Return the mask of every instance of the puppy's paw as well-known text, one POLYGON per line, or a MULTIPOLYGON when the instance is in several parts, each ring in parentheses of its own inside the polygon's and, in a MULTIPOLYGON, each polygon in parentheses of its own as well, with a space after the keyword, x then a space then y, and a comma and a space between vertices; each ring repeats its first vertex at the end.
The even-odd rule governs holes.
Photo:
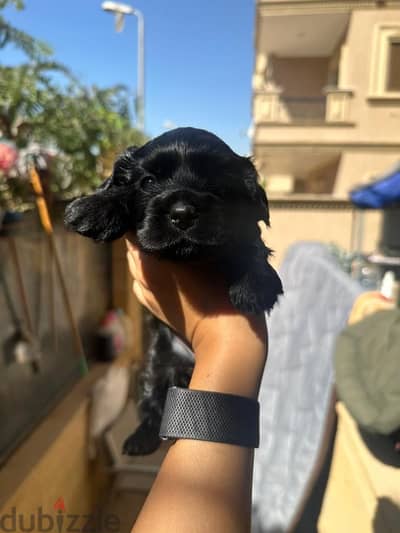
POLYGON ((230 299, 235 308, 244 313, 257 314, 263 312, 270 312, 277 301, 279 295, 283 293, 281 282, 276 272, 269 264, 265 264, 261 269, 248 272, 239 280, 230 286, 229 291, 230 299))
POLYGON ((229 289, 229 294, 231 302, 236 309, 244 313, 257 314, 263 311, 264 309, 259 297, 254 291, 248 275, 245 275, 240 281, 232 285, 229 289))
POLYGON ((152 426, 148 421, 144 421, 137 429, 135 432, 126 439, 123 445, 123 454, 132 456, 141 455, 148 455, 156 451, 162 442, 159 436, 159 427, 152 426))

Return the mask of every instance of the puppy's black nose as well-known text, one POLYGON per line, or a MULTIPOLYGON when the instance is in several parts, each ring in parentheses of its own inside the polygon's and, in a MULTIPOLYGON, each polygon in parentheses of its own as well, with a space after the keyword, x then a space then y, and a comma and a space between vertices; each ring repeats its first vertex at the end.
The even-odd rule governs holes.
POLYGON ((194 206, 179 201, 172 205, 169 215, 172 223, 181 229, 187 229, 193 225, 196 217, 196 210, 194 206))

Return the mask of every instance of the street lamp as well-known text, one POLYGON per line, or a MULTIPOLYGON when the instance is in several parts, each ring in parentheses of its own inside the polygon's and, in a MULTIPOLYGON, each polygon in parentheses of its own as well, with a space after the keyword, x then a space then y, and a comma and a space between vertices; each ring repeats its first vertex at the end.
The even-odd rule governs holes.
POLYGON ((124 17, 127 15, 133 15, 137 17, 138 21, 138 59, 137 66, 138 70, 137 79, 137 91, 136 102, 137 124, 139 129, 143 132, 145 127, 145 114, 144 101, 145 91, 144 68, 144 19, 141 11, 128 5, 117 2, 110 1, 106 1, 101 4, 103 10, 115 14, 116 28, 117 31, 122 31, 124 22, 124 17))

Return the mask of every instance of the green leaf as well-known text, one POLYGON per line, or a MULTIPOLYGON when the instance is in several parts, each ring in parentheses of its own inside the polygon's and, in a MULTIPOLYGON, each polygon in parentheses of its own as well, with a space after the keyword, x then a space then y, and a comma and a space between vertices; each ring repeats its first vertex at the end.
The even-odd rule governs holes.
POLYGON ((24 8, 25 6, 23 0, 0 0, 0 9, 2 9, 9 5, 13 5, 19 10, 25 9, 24 8))
POLYGON ((44 57, 50 57, 53 53, 52 48, 45 42, 37 39, 22 31, 14 27, 7 22, 5 20, 1 15, 0 18, 0 48, 3 48, 8 45, 13 45, 22 50, 29 58, 38 60, 44 57))

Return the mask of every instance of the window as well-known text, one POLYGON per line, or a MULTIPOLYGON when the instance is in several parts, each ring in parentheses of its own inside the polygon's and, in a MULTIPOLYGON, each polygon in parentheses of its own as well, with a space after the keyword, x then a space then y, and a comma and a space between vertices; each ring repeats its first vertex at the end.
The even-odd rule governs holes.
POLYGON ((398 39, 389 41, 388 54, 387 74, 386 87, 387 92, 400 92, 400 39, 398 39))
POLYGON ((370 98, 400 98, 400 25, 385 24, 381 24, 376 26, 374 34, 372 53, 370 87, 370 98))

